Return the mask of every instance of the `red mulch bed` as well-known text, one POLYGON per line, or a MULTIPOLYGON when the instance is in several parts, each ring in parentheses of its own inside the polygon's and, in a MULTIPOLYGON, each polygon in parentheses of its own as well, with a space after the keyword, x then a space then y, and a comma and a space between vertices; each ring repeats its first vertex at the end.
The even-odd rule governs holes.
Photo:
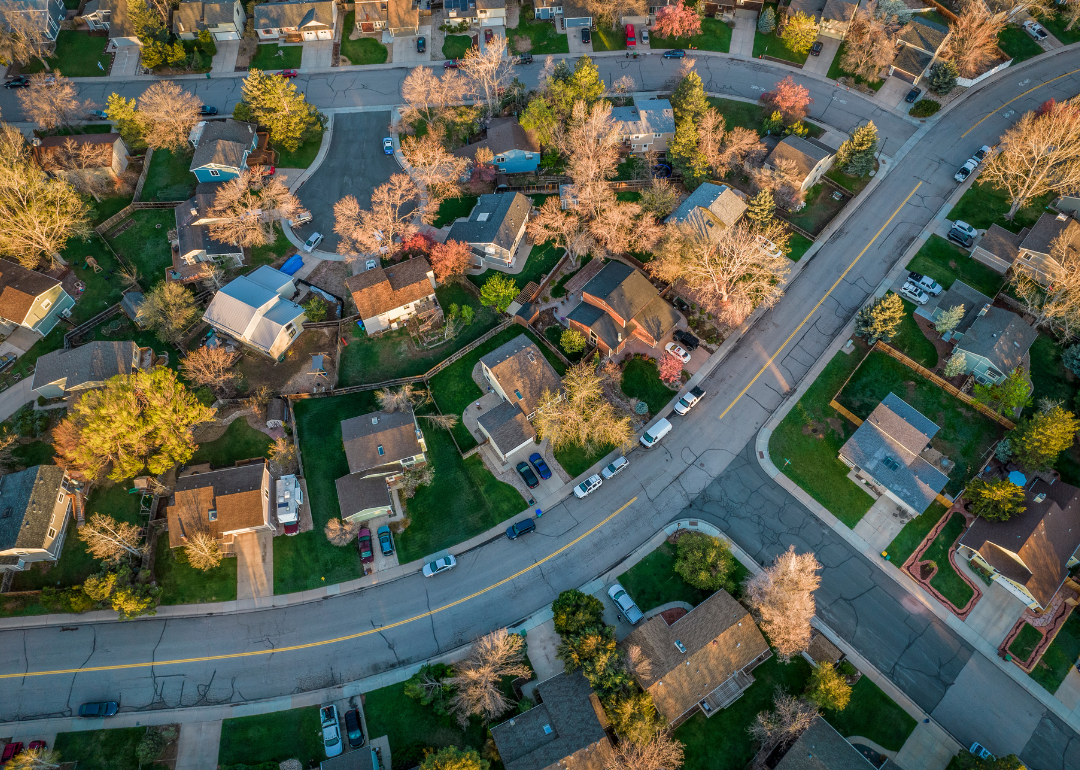
POLYGON ((666 610, 661 613, 661 616, 669 626, 674 624, 674 623, 689 612, 686 609, 677 607, 666 610))

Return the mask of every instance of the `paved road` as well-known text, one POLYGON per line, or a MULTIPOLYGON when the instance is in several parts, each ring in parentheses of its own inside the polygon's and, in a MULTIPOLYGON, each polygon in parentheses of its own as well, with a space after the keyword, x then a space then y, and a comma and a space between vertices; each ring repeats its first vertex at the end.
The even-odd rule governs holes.
MULTIPOLYGON (((978 739, 999 752, 1016 751, 1034 768, 1080 767, 1076 736, 903 591, 763 476, 750 452, 756 432, 940 206, 953 185, 951 171, 981 144, 993 142, 1020 110, 1080 93, 1080 74, 1063 76, 1067 55, 1029 65, 975 93, 930 129, 798 276, 784 299, 745 336, 705 384, 710 396, 657 449, 632 453, 633 470, 582 502, 572 498, 544 514, 537 534, 513 543, 500 538, 461 556, 456 571, 428 581, 414 574, 355 593, 306 604, 229 616, 91 624, 0 633, 0 674, 189 659, 263 650, 273 654, 108 671, 3 680, 0 720, 67 714, 83 700, 119 697, 125 710, 183 706, 278 696, 367 675, 448 649, 492 628, 512 623, 612 566, 666 522, 688 513, 706 515, 751 553, 765 560, 791 543, 815 550, 825 567, 819 600, 823 617, 873 663, 962 740, 978 739), (282 651, 285 647, 356 635, 365 635, 299 651, 282 651), (1059 79, 1004 106, 1025 90, 1059 79)), ((750 63, 724 66, 724 72, 774 81, 750 63)), ((850 99, 830 120, 855 120, 850 99)), ((895 132, 910 129, 905 122, 882 116, 895 132)), ((717 64, 710 61, 711 89, 719 88, 717 64)))

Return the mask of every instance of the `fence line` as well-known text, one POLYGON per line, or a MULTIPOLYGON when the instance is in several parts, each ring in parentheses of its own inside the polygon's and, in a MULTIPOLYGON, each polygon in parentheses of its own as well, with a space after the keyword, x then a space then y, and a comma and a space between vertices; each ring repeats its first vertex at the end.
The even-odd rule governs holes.
POLYGON ((64 349, 70 349, 74 339, 91 330, 99 323, 116 314, 122 310, 122 303, 117 303, 85 322, 67 332, 64 337, 64 349))
POLYGON ((132 214, 135 210, 134 205, 130 204, 104 222, 96 226, 94 230, 97 234, 103 236, 111 229, 132 214))
POLYGON ((864 421, 852 413, 833 398, 829 401, 829 406, 835 410, 858 427, 862 425, 864 421))
POLYGON ((778 211, 774 214, 783 221, 792 230, 814 242, 816 241, 816 237, 813 235, 794 224, 782 214, 778 211))
POLYGON ((139 200, 148 175, 152 157, 154 151, 153 148, 148 148, 143 160, 143 167, 133 195, 133 201, 139 200))
POLYGON ((562 362, 568 367, 572 366, 571 362, 557 348, 551 341, 547 339, 543 332, 530 326, 530 328, 536 335, 551 351, 555 353, 562 362))

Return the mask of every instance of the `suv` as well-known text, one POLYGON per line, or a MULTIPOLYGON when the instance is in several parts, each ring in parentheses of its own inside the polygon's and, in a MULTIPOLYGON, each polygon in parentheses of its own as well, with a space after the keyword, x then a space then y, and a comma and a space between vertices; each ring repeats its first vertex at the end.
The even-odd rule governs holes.
POLYGON ((908 281, 903 286, 898 293, 903 297, 913 302, 918 305, 925 305, 929 300, 929 296, 924 292, 914 283, 908 281))
POLYGON ((815 56, 819 56, 823 48, 823 43, 820 41, 815 41, 812 45, 810 49, 810 55, 815 56))
POLYGON ((682 330, 676 330, 673 334, 673 339, 679 343, 686 351, 692 352, 698 348, 700 344, 700 340, 694 335, 688 331, 682 330))
POLYGON ((992 153, 992 147, 984 145, 971 157, 979 163, 980 163, 990 154, 992 153))
POLYGON ((310 253, 322 242, 324 236, 321 233, 317 232, 311 235, 305 242, 302 247, 304 251, 310 253))
POLYGON ((345 722, 346 732, 350 747, 355 748, 363 746, 366 741, 363 733, 359 709, 351 709, 345 713, 345 722))
POLYGON ((916 272, 909 272, 908 280, 913 283, 931 296, 938 296, 943 290, 942 286, 929 277, 916 272))
POLYGON ((96 717, 108 717, 116 714, 118 710, 118 702, 94 702, 92 703, 86 703, 80 706, 78 714, 81 717, 95 718, 96 717))
POLYGON ((625 457, 619 457, 610 464, 606 466, 601 470, 601 474, 604 480, 609 480, 626 468, 629 464, 625 457))
POLYGON ((536 527, 534 519, 528 518, 513 524, 507 528, 506 533, 507 539, 514 540, 520 536, 535 531, 536 527))
POLYGON ((524 54, 520 54, 517 58, 517 64, 520 65, 533 64, 533 57, 531 53, 526 53, 524 54))
POLYGON ((674 406, 674 411, 680 415, 684 415, 697 403, 702 399, 706 392, 699 387, 695 386, 678 400, 674 406))
POLYGON ((591 43, 591 31, 587 28, 582 28, 581 33, 581 40, 582 44, 587 44, 591 43))
POLYGON ((651 448, 672 430, 672 424, 665 418, 661 418, 654 426, 647 431, 643 433, 639 440, 642 445, 646 448, 651 448))
POLYGON ((342 753, 342 743, 340 733, 336 706, 332 704, 321 708, 320 716, 324 748, 328 758, 336 757, 342 753))
POLYGON ((311 222, 313 218, 311 213, 306 210, 300 210, 294 217, 289 220, 290 228, 297 228, 303 225, 311 222))
POLYGON ((971 247, 973 243, 973 237, 955 227, 950 229, 948 235, 948 239, 964 247, 971 247))
POLYGON ((583 499, 597 489, 602 485, 602 478, 598 475, 593 475, 574 487, 573 492, 578 499, 583 499))

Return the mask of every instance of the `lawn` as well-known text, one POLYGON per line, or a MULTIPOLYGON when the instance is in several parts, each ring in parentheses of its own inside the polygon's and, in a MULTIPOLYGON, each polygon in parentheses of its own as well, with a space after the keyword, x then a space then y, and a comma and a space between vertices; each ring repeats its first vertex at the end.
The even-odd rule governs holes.
POLYGON ((1051 693, 1056 692, 1080 655, 1080 615, 1074 611, 1066 621, 1030 675, 1034 680, 1051 693))
POLYGON ((816 237, 826 227, 845 205, 845 200, 838 201, 833 199, 833 188, 822 183, 818 183, 808 190, 805 197, 806 203, 805 207, 798 212, 787 214, 785 219, 792 224, 810 233, 816 237))
POLYGON ((147 731, 146 727, 131 727, 60 733, 56 737, 53 748, 60 753, 62 760, 66 763, 77 763, 80 770, 139 770, 140 763, 136 755, 136 748, 147 731))
POLYGON ((756 103, 716 97, 708 97, 707 100, 710 105, 718 110, 725 117, 725 125, 727 130, 736 127, 741 127, 756 131, 760 134, 762 126, 762 107, 756 103))
POLYGON ((650 44, 652 50, 687 48, 727 53, 730 48, 732 29, 720 19, 712 18, 701 18, 701 33, 687 38, 662 38, 658 36, 651 37, 650 44))
POLYGON ((475 319, 455 337, 433 348, 419 349, 415 344, 407 331, 400 329, 373 336, 364 335, 356 325, 352 326, 352 338, 342 352, 339 363, 339 387, 378 382, 401 377, 422 375, 444 359, 498 325, 500 317, 493 309, 482 306, 476 296, 457 283, 437 286, 436 295, 444 311, 452 304, 472 307, 475 312, 475 319))
MULTIPOLYGON (((628 592, 643 612, 673 601, 685 602, 695 607, 709 597, 714 592, 698 589, 688 584, 674 570, 678 547, 670 543, 665 542, 630 569, 618 576, 618 581, 628 592)), ((737 586, 741 586, 742 582, 750 572, 736 561, 730 579, 737 586)))
POLYGON ((133 212, 131 217, 136 223, 115 237, 106 237, 113 249, 131 265, 137 269, 143 286, 149 288, 164 279, 164 271, 172 265, 171 247, 167 235, 170 229, 175 228, 175 214, 173 209, 152 209, 133 212))
POLYGON ((1019 26, 1008 25, 999 33, 998 42, 999 48, 1013 60, 1013 65, 1043 53, 1043 49, 1019 26))
POLYGON ((1010 207, 1007 193, 988 185, 977 182, 967 190, 948 215, 949 220, 962 220, 978 229, 987 229, 992 224, 996 224, 1013 233, 1018 233, 1025 227, 1032 227, 1056 196, 1053 192, 1035 198, 1017 212, 1013 221, 1004 218, 1010 207))
POLYGON ((627 49, 625 31, 620 28, 605 28, 599 27, 592 32, 592 43, 594 51, 614 51, 627 49))
POLYGON ((572 478, 576 478, 582 474, 616 448, 615 445, 607 444, 599 446, 591 452, 587 452, 583 446, 575 444, 553 452, 556 460, 572 478))
POLYGON ((788 246, 789 250, 787 256, 792 262, 798 262, 815 242, 797 232, 792 232, 788 246))
POLYGON ((302 767, 309 767, 325 759, 318 705, 282 711, 223 720, 221 727, 220 745, 217 763, 222 766, 241 764, 256 765, 263 763, 278 763, 291 758, 299 759, 302 767))
POLYGON ((659 372, 655 361, 635 357, 625 363, 620 385, 625 395, 644 401, 648 404, 649 410, 654 417, 658 415, 677 393, 659 379, 659 372))
POLYGON ((866 676, 862 676, 853 687, 849 704, 843 711, 823 710, 823 717, 844 737, 861 736, 873 741, 889 751, 898 752, 917 725, 917 721, 907 713, 866 676))
POLYGON ((562 354, 566 356, 571 363, 577 363, 584 356, 585 351, 574 353, 570 353, 563 349, 561 343, 561 338, 567 329, 559 324, 554 324, 544 329, 544 337, 559 349, 562 354))
POLYGON ((907 300, 902 298, 905 313, 898 332, 891 342, 892 346, 903 352, 917 362, 930 369, 934 368, 938 362, 938 354, 934 345, 922 332, 915 320, 914 313, 916 306, 907 300))
POLYGON ((967 253, 940 236, 932 234, 907 265, 908 270, 928 275, 941 284, 944 289, 949 289, 956 280, 960 280, 989 297, 994 298, 1005 282, 1004 277, 981 263, 969 257, 967 253))
POLYGON ((1044 17, 1039 20, 1042 25, 1056 38, 1064 45, 1068 45, 1076 42, 1080 42, 1080 22, 1074 24, 1072 29, 1068 31, 1064 30, 1067 24, 1063 17, 1063 13, 1060 12, 1049 18, 1044 17))
POLYGON ((259 266, 271 264, 280 259, 284 258, 293 246, 283 232, 280 223, 274 223, 275 240, 269 244, 251 247, 250 252, 249 267, 253 269, 259 266))
POLYGON ((262 457, 266 457, 272 442, 268 435, 251 427, 243 416, 233 420, 221 437, 213 441, 201 445, 187 465, 194 465, 208 462, 213 468, 232 467, 236 461, 262 457))
POLYGON ((1014 639, 1008 648, 1009 653, 1021 661, 1027 661, 1036 647, 1043 638, 1043 634, 1039 630, 1027 623, 1025 623, 1019 634, 1014 639))
POLYGON ((11 454, 14 460, 19 464, 28 468, 45 464, 50 465, 55 464, 55 453, 53 445, 46 441, 33 441, 26 444, 16 444, 13 448, 11 454))
MULTIPOLYGON (((791 50, 783 40, 774 33, 765 35, 755 29, 754 41, 752 54, 755 59, 764 55, 798 64, 805 64, 809 52, 800 54, 791 50)), ((776 5, 768 3, 765 7, 771 7, 776 11, 776 5)))
POLYGON ((373 38, 363 37, 353 40, 349 38, 349 34, 355 29, 355 11, 348 11, 345 16, 343 28, 349 32, 342 35, 340 51, 340 55, 347 58, 352 65, 379 64, 384 63, 388 60, 389 52, 385 45, 373 38))
POLYGON ((464 196, 455 198, 449 198, 441 202, 433 227, 440 228, 450 224, 459 218, 467 218, 478 201, 478 196, 464 196))
POLYGON ((577 268, 567 273, 560 278, 555 283, 551 290, 551 296, 555 298, 565 297, 567 293, 565 287, 569 280, 592 259, 592 254, 587 254, 581 261, 577 268))
MULTIPOLYGON (((548 242, 533 246, 527 258, 526 264, 520 273, 511 276, 519 290, 524 289, 529 282, 540 283, 547 274, 557 265, 563 254, 563 250, 548 242)), ((477 275, 469 275, 468 279, 480 288, 493 275, 499 272, 489 269, 477 275)))
POLYGON ((853 78, 856 83, 867 86, 876 92, 883 86, 884 80, 880 79, 875 82, 872 82, 845 70, 841 66, 841 61, 845 51, 845 44, 841 43, 830 65, 827 76, 831 80, 836 80, 841 77, 853 78))
MULTIPOLYGON (((105 37, 91 37, 86 31, 60 30, 56 42, 55 55, 48 58, 49 69, 61 71, 66 77, 77 77, 104 76, 108 74, 110 67, 110 57, 104 53, 109 40, 105 37)), ((22 74, 31 74, 44 72, 45 68, 40 59, 35 58, 30 64, 24 65, 21 69, 22 74)))
POLYGON ((154 567, 155 580, 162 589, 161 604, 168 605, 234 601, 237 597, 237 558, 223 558, 218 566, 208 571, 197 570, 188 563, 182 548, 170 549, 168 533, 163 532, 159 535, 156 545, 154 567))
POLYGON ((569 53, 568 39, 566 34, 560 34, 552 21, 526 21, 524 12, 517 28, 507 32, 512 52, 516 54, 527 53, 538 55, 569 53))
MULTIPOLYGON (((1033 387, 1032 405, 1025 409, 1025 415, 1030 416, 1037 408, 1036 404, 1043 398, 1063 401, 1066 409, 1075 410, 1074 400, 1080 383, 1075 375, 1066 370, 1062 363, 1062 348, 1050 337, 1041 333, 1030 349, 1030 376, 1033 387)), ((1064 482, 1075 485, 1080 483, 1080 445, 1074 443, 1070 448, 1061 454, 1055 468, 1061 475, 1064 482)))
POLYGON ((101 224, 119 212, 127 206, 131 204, 132 200, 131 196, 108 196, 97 202, 90 197, 84 198, 93 210, 91 221, 94 226, 101 224))
POLYGON ((472 46, 472 38, 468 35, 446 35, 444 41, 442 48, 442 54, 445 59, 461 59, 472 46))
MULTIPOLYGON (((174 153, 170 150, 158 149, 153 152, 145 183, 140 196, 142 201, 184 201, 193 196, 198 180, 190 170, 193 154, 185 152, 174 153)), ((168 212, 172 217, 172 211, 168 212)))
POLYGON ((920 412, 936 423, 940 428, 931 445, 954 463, 945 491, 953 495, 958 494, 966 482, 976 471, 989 446, 1000 438, 1004 429, 972 408, 918 375, 898 361, 881 352, 876 351, 870 353, 839 396, 837 400, 859 418, 865 419, 889 392, 895 393, 920 412))
MULTIPOLYGON (((77 325, 85 322, 117 303, 121 300, 123 286, 120 279, 113 273, 121 268, 120 263, 102 239, 95 233, 86 241, 73 238, 69 239, 61 254, 71 268, 77 279, 83 282, 86 287, 85 291, 77 297, 75 306, 71 310, 71 321, 77 325), (86 263, 86 256, 93 256, 103 271, 98 273, 86 263)), ((61 327, 62 334, 66 327, 61 327)))
POLYGON ((970 585, 962 579, 948 558, 949 549, 962 534, 965 524, 963 516, 955 513, 922 555, 922 561, 929 560, 935 563, 938 568, 929 584, 940 593, 958 609, 964 608, 975 592, 970 585))
MULTIPOLYGON (((249 65, 249 69, 256 69, 266 71, 274 71, 286 69, 297 69, 301 64, 303 47, 298 45, 282 46, 271 43, 258 45, 256 53, 252 58, 249 65)), ((346 41, 342 40, 342 54, 344 55, 346 41)))
POLYGON ((321 132, 318 136, 298 146, 296 150, 291 151, 275 145, 273 149, 277 152, 277 167, 282 168, 295 168, 304 169, 309 168, 314 161, 321 147, 323 136, 321 132))
POLYGON ((860 177, 855 177, 847 175, 837 168, 833 168, 826 172, 826 176, 830 179, 846 189, 854 195, 859 194, 869 183, 872 178, 868 175, 860 177))
POLYGON ((891 563, 900 568, 911 555, 940 520, 947 510, 941 503, 934 502, 925 512, 908 522, 889 545, 887 550, 891 563))

